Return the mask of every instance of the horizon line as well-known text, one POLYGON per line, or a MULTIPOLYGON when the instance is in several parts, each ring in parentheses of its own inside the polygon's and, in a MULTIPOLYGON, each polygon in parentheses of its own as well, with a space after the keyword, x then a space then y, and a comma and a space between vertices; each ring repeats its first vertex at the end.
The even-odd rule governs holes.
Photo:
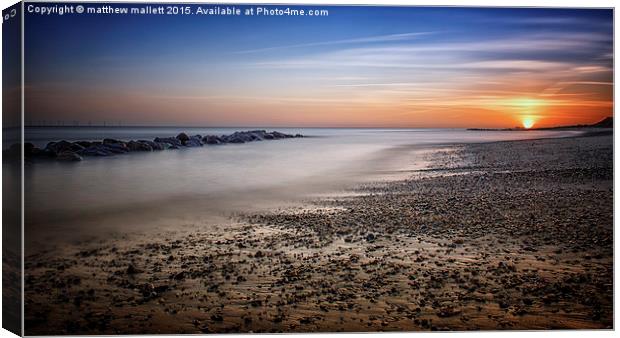
MULTIPOLYGON (((504 127, 482 127, 478 126, 458 127, 442 127, 438 126, 434 127, 419 127, 371 126, 271 126, 265 125, 225 126, 219 125, 211 126, 199 125, 195 126, 187 125, 146 125, 138 124, 134 125, 120 124, 84 125, 23 125, 24 128, 219 128, 232 129, 236 128, 241 129, 255 129, 259 128, 266 129, 275 129, 279 128, 294 129, 482 129, 491 130, 512 129, 535 130, 540 130, 558 128, 585 127, 597 124, 609 118, 613 118, 613 114, 598 121, 590 123, 567 125, 561 125, 533 128, 524 128, 520 126, 504 127)), ((20 128, 22 126, 4 127, 6 129, 20 128)))

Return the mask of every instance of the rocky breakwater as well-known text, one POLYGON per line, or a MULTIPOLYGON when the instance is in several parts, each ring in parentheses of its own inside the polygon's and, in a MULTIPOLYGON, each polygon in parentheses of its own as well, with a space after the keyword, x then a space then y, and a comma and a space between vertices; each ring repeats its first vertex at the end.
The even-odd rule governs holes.
MULTIPOLYGON (((109 156, 134 152, 140 152, 161 151, 169 149, 177 149, 191 147, 201 147, 205 145, 239 144, 249 142, 304 137, 299 134, 294 135, 281 133, 276 131, 268 132, 264 130, 254 130, 250 131, 241 131, 228 135, 205 135, 207 136, 197 135, 190 136, 183 132, 174 137, 158 137, 153 140, 135 140, 125 141, 107 138, 101 141, 80 141, 70 142, 65 140, 49 143, 42 150, 31 143, 24 143, 24 154, 26 158, 44 158, 62 161, 80 161, 87 156, 109 156)), ((5 157, 19 157, 20 147, 18 143, 5 151, 5 157)))

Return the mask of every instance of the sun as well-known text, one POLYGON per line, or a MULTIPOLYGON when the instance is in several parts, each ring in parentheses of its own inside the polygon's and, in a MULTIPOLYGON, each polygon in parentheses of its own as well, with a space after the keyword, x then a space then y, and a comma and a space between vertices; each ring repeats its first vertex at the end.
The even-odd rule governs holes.
POLYGON ((529 129, 533 127, 535 123, 534 119, 530 117, 525 117, 522 121, 523 126, 525 129, 529 129))

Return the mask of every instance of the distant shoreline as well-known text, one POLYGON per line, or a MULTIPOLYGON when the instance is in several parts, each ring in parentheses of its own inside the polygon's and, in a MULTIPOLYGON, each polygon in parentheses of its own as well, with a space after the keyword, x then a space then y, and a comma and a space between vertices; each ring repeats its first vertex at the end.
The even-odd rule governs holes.
POLYGON ((522 128, 468 128, 465 130, 472 131, 521 131, 525 132, 538 131, 557 130, 578 131, 585 131, 594 129, 598 129, 613 130, 613 128, 605 128, 588 126, 576 127, 566 126, 568 127, 559 127, 537 128, 532 128, 528 129, 522 128))
POLYGON ((608 117, 596 123, 588 125, 584 124, 577 125, 561 126, 554 127, 534 128, 512 127, 514 128, 469 128, 466 130, 477 131, 533 131, 556 130, 575 130, 594 129, 592 128, 601 129, 613 129, 613 117, 608 117))

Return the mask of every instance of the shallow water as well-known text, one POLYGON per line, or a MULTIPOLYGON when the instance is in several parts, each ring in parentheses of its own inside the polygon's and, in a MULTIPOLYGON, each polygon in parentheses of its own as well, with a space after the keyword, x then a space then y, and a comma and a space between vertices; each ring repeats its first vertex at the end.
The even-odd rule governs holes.
MULTIPOLYGON (((160 220, 186 217, 191 214, 225 214, 229 212, 242 211, 264 204, 271 206, 284 204, 295 199, 339 189, 377 173, 420 168, 425 162, 415 153, 430 145, 569 136, 576 132, 563 131, 500 132, 435 129, 298 129, 276 128, 271 130, 314 137, 211 146, 147 153, 135 153, 104 158, 88 157, 79 163, 37 162, 25 167, 25 219, 27 230, 63 232, 88 224, 89 231, 122 224, 123 229, 131 229, 149 223, 148 218, 160 220)), ((26 128, 25 140, 42 147, 49 141, 66 140, 100 140, 106 137, 124 140, 174 136, 182 131, 191 134, 229 134, 237 130, 248 130, 257 128, 143 128, 109 127, 105 128, 26 128)))

